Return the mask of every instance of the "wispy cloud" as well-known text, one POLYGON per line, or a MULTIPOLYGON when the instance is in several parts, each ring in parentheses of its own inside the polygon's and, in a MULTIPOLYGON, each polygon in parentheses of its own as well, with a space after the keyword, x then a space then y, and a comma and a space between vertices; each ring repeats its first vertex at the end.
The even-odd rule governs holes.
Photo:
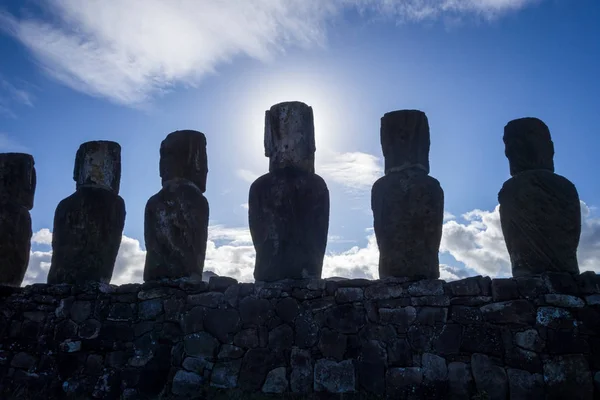
MULTIPOLYGON (((23 152, 27 151, 27 147, 23 146, 13 139, 8 135, 0 132, 0 152, 23 152)), ((1 112, 1 106, 0 108, 0 114, 1 112)))
POLYGON ((326 180, 335 182, 344 186, 352 190, 360 190, 358 191, 370 190, 374 182, 383 175, 383 168, 379 158, 370 154, 360 152, 337 153, 328 158, 328 162, 317 166, 317 172, 321 174, 326 180))
POLYGON ((246 169, 239 169, 236 171, 236 175, 241 179, 248 183, 252 183, 261 175, 259 174, 254 172, 246 169))
MULTIPOLYGON (((33 107, 34 96, 29 89, 31 85, 21 81, 19 85, 17 86, 5 79, 4 79, 0 73, 0 116, 12 118, 16 118, 17 116, 13 109, 17 106, 24 106, 33 107)), ((2 21, 2 14, 0 14, 0 25, 2 21)))
POLYGON ((205 75, 214 73, 219 65, 229 62, 237 56, 247 56, 261 60, 267 60, 293 46, 323 46, 326 42, 328 24, 348 10, 357 9, 367 19, 373 16, 405 21, 434 20, 444 16, 455 18, 465 15, 473 15, 489 19, 517 10, 542 0, 240 0, 191 0, 169 1, 155 0, 103 1, 56 0, 44 3, 42 14, 47 18, 31 17, 36 14, 29 10, 20 18, 0 10, 0 29, 16 38, 29 49, 50 76, 75 90, 94 96, 106 98, 118 104, 139 105, 179 84, 196 86, 205 75))

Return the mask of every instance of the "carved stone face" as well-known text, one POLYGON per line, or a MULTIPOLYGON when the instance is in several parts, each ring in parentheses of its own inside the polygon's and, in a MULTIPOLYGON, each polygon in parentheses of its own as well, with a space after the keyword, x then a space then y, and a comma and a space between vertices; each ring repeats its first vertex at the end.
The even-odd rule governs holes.
POLYGON ((430 138, 428 120, 424 112, 416 110, 400 110, 387 113, 381 118, 381 127, 380 132, 382 148, 385 160, 385 173, 387 173, 406 168, 418 167, 429 174, 429 160, 430 138))
POLYGON ((504 131, 505 154, 509 161, 510 167, 510 172, 512 176, 521 172, 540 169, 554 171, 554 165, 553 160, 554 152, 554 148, 550 133, 548 128, 544 122, 536 118, 522 118, 511 121, 505 126, 504 131))
POLYGON ((96 186, 105 188, 118 194, 120 188, 121 166, 121 148, 118 143, 110 141, 91 141, 82 144, 79 149, 76 156, 73 179, 76 181, 76 188, 87 186, 96 186))
POLYGON ((206 189, 206 185, 208 169, 207 154, 206 148, 207 144, 205 135, 201 132, 190 130, 183 130, 170 133, 161 144, 160 153, 160 175, 162 179, 163 185, 168 181, 179 178, 188 180, 193 183, 204 193, 206 189))
POLYGON ((285 102, 274 105, 265 114, 265 135, 264 139, 265 149, 265 155, 270 158, 270 171, 290 167, 296 168, 310 172, 314 172, 314 154, 316 150, 315 141, 313 111, 311 107, 301 102, 285 102))
POLYGON ((0 156, 0 203, 9 202, 14 203, 31 210, 34 204, 34 197, 36 186, 36 172, 34 166, 34 160, 31 155, 22 153, 2 153, 0 156))

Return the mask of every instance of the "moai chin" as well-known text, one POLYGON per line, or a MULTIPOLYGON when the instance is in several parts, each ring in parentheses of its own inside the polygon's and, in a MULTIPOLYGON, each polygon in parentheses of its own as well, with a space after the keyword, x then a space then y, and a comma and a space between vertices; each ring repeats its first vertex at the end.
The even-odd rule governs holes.
POLYGON ((444 193, 438 181, 429 175, 429 158, 430 138, 428 120, 424 112, 416 110, 401 110, 387 113, 382 117, 380 134, 382 148, 385 160, 385 176, 376 181, 372 189, 371 205, 374 217, 374 228, 380 253, 379 264, 379 278, 394 277, 406 277, 420 279, 439 279, 439 260, 438 255, 442 232, 444 201, 444 193))
POLYGON ((121 241, 126 214, 124 200, 118 195, 121 171, 121 148, 118 143, 110 141, 90 141, 82 144, 76 154, 73 178, 76 183, 76 192, 60 202, 55 213, 52 244, 53 250, 50 270, 48 276, 48 283, 55 284, 61 283, 80 284, 87 282, 110 282, 113 274, 114 266, 121 241))
POLYGON ((21 285, 27 269, 29 260, 32 231, 31 217, 29 212, 33 207, 36 184, 36 174, 33 157, 29 154, 17 153, 1 153, 0 158, 0 259, 2 263, 0 270, 0 285, 13 286, 17 287, 21 285))
POLYGON ((209 208, 208 202, 204 195, 208 170, 206 146, 206 138, 203 133, 191 130, 174 131, 164 139, 160 148, 160 174, 162 181, 162 189, 147 201, 145 212, 144 232, 147 252, 144 273, 144 280, 175 279, 184 277, 201 280, 204 264, 208 234, 209 208))
POLYGON ((544 122, 536 118, 524 118, 510 121, 504 129, 505 156, 509 159, 511 178, 505 182, 498 195, 502 230, 511 261, 513 277, 535 275, 548 271, 579 274, 577 252, 581 230, 581 211, 578 193, 574 185, 567 179, 554 173, 554 148, 549 129, 544 122))
POLYGON ((265 114, 265 154, 269 159, 269 173, 260 177, 251 185, 249 195, 249 226, 256 253, 254 277, 258 281, 272 281, 287 279, 320 278, 327 241, 329 218, 329 191, 323 179, 314 172, 314 160, 315 146, 313 113, 312 108, 302 102, 286 102, 274 105, 265 114))

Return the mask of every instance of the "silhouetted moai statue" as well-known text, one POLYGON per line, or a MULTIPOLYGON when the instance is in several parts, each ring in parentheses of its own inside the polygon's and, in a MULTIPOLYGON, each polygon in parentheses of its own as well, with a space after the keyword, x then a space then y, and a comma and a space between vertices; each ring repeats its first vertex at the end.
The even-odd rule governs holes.
POLYGON ((249 225, 256 253, 256 259, 254 276, 257 281, 272 281, 286 279, 320 278, 327 240, 329 219, 329 191, 323 179, 314 172, 314 154, 316 150, 312 107, 300 102, 287 102, 274 105, 265 114, 265 155, 270 158, 269 173, 258 178, 251 186, 249 194, 249 225))
POLYGON ((554 173, 554 147, 548 127, 538 118, 523 118, 509 122, 504 129, 505 154, 509 161, 511 178, 505 182, 498 195, 502 230, 511 260, 513 276, 535 275, 548 271, 578 273, 577 248, 579 243, 581 228, 581 211, 578 193, 574 185, 567 179, 554 173))
POLYGON ((52 244, 53 250, 51 266, 48 276, 48 283, 54 284, 61 283, 79 284, 87 282, 110 282, 122 236, 126 214, 124 201, 119 195, 121 171, 121 148, 118 143, 110 141, 92 141, 81 144, 76 156, 73 179, 76 183, 76 192, 59 203, 55 214, 52 244))
POLYGON ((401 110, 387 113, 382 117, 380 134, 385 164, 385 175, 373 184, 371 202, 374 218, 374 228, 380 252, 379 267, 380 278, 391 277, 404 277, 434 279, 439 278, 439 262, 438 255, 442 232, 444 205, 444 193, 438 181, 429 175, 429 160, 430 138, 428 120, 424 112, 416 110, 401 110))
POLYGON ((170 279, 185 277, 201 280, 204 264, 208 234, 209 208, 208 202, 204 195, 208 171, 206 145, 206 139, 203 133, 191 130, 183 130, 170 133, 160 145, 160 175, 162 179, 162 189, 148 201, 145 211, 145 240, 147 253, 143 280, 170 279))
POLYGON ((33 157, 29 154, 15 153, 2 153, 0 157, 0 285, 15 286, 20 286, 24 278, 28 266, 32 232, 31 219, 29 211, 33 208, 36 183, 36 174, 33 157))

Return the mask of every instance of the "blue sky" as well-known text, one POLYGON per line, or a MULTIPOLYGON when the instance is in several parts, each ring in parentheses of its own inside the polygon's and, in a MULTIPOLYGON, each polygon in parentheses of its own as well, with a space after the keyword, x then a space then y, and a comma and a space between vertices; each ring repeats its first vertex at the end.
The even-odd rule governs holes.
POLYGON ((370 187, 382 173, 382 155, 379 140, 379 119, 385 112, 409 107, 426 111, 431 127, 431 175, 439 180, 445 192, 446 219, 441 249, 442 277, 449 279, 477 274, 503 276, 511 273, 496 211, 498 191, 510 174, 502 143, 503 127, 509 120, 525 116, 541 117, 549 126, 556 146, 556 171, 576 184, 582 201, 583 230, 579 256, 582 270, 600 268, 600 224, 595 209, 600 203, 600 189, 597 184, 600 114, 600 3, 596 0, 320 0, 132 1, 128 2, 60 0, 46 2, 1 0, 0 9, 0 151, 26 151, 35 156, 39 184, 32 216, 35 233, 32 257, 26 282, 45 281, 50 255, 49 240, 55 206, 76 188, 71 178, 75 153, 81 143, 90 140, 115 140, 121 144, 123 168, 121 190, 127 209, 125 232, 113 282, 139 281, 144 258, 143 213, 146 200, 160 189, 158 151, 162 138, 175 129, 197 129, 207 134, 209 174, 206 196, 211 204, 211 224, 206 269, 245 280, 251 279, 254 254, 247 229, 247 194, 251 181, 269 169, 262 146, 264 111, 277 101, 302 100, 314 108, 317 140, 316 171, 325 178, 331 193, 330 239, 323 275, 377 277, 377 249, 371 229, 370 187))

